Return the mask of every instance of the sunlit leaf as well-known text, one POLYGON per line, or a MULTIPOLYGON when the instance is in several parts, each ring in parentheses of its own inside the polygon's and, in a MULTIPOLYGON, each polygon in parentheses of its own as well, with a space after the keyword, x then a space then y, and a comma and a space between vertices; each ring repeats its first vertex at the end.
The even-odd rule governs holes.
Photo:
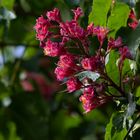
POLYGON ((107 15, 109 11, 112 1, 113 0, 93 0, 92 10, 89 16, 89 23, 93 22, 94 24, 100 26, 98 25, 102 26, 106 26, 107 20, 107 15))
POLYGON ((110 32, 109 36, 114 37, 115 37, 115 36, 117 32, 121 27, 125 27, 127 26, 127 22, 130 11, 129 6, 125 4, 120 2, 116 2, 112 10, 111 11, 111 15, 109 16, 107 26, 111 32, 110 32))

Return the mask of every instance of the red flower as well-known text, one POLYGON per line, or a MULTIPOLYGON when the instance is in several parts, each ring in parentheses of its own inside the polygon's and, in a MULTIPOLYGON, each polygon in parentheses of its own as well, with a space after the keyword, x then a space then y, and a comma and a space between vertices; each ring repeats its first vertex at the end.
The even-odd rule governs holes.
POLYGON ((110 38, 108 42, 108 46, 107 50, 109 50, 121 47, 123 45, 122 42, 122 38, 120 37, 119 36, 116 40, 112 38, 110 38))
POLYGON ((70 68, 68 67, 75 68, 76 67, 75 58, 73 55, 69 54, 64 54, 66 55, 62 55, 61 54, 60 59, 58 63, 58 66, 66 68, 70 68))
POLYGON ((73 69, 60 67, 56 67, 55 72, 56 76, 59 81, 62 81, 63 79, 68 77, 72 75, 75 71, 73 69))
POLYGON ((72 92, 77 90, 80 89, 82 84, 79 80, 80 79, 78 79, 74 77, 70 78, 67 82, 67 88, 69 92, 72 92))
POLYGON ((95 57, 88 58, 84 58, 81 62, 82 66, 85 70, 93 70, 93 71, 98 69, 101 65, 100 58, 99 59, 96 55, 95 57))
POLYGON ((79 17, 83 15, 83 12, 81 8, 79 6, 76 10, 72 10, 74 14, 74 19, 76 22, 79 18, 79 17))
POLYGON ((44 54, 49 56, 56 57, 54 56, 59 56, 65 52, 63 47, 60 43, 56 42, 52 42, 51 40, 48 40, 46 43, 45 47, 43 47, 44 51, 44 54))
POLYGON ((132 9, 129 15, 129 18, 133 21, 128 23, 129 27, 133 28, 131 29, 136 29, 138 25, 139 22, 138 21, 135 15, 133 10, 132 9))
POLYGON ((52 21, 50 20, 60 22, 61 20, 61 18, 59 9, 55 8, 53 9, 55 10, 47 12, 47 14, 46 14, 49 20, 52 21))
POLYGON ((98 39, 100 43, 100 46, 104 45, 103 44, 104 39, 106 38, 109 31, 108 29, 104 27, 98 27, 100 26, 96 27, 95 27, 93 31, 93 34, 97 35, 98 39))
POLYGON ((95 108, 96 108, 96 104, 94 102, 95 94, 94 96, 94 91, 93 87, 88 87, 87 89, 86 87, 83 93, 84 94, 80 96, 79 100, 82 102, 84 110, 85 110, 85 113, 89 112, 95 108))
POLYGON ((64 36, 71 38, 77 38, 81 40, 84 39, 86 34, 85 33, 84 29, 78 25, 79 24, 75 21, 74 20, 70 21, 68 23, 68 21, 64 23, 60 23, 60 28, 61 28, 60 33, 63 37, 64 36))
POLYGON ((127 46, 125 46, 119 49, 119 50, 122 60, 124 60, 126 58, 131 59, 132 57, 130 52, 127 46))
POLYGON ((132 57, 130 52, 127 46, 125 46, 119 49, 120 56, 119 63, 119 66, 118 64, 120 71, 122 69, 123 63, 126 58, 131 59, 132 57))
POLYGON ((49 21, 42 16, 40 17, 36 20, 36 26, 35 24, 34 28, 36 31, 37 32, 36 37, 38 39, 41 41, 42 41, 48 36, 51 34, 48 30, 48 29, 50 26, 51 25, 49 21))

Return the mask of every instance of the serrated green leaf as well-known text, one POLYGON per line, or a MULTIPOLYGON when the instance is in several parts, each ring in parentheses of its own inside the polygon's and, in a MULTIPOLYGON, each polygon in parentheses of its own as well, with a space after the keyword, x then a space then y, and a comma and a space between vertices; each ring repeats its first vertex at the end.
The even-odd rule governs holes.
POLYGON ((127 22, 129 15, 130 11, 129 6, 124 3, 118 2, 117 1, 113 8, 111 12, 111 15, 109 16, 107 26, 111 32, 109 33, 109 37, 111 37, 115 38, 115 36, 117 32, 121 27, 125 27, 127 26, 127 22))
POLYGON ((95 24, 93 25, 99 26, 97 25, 102 26, 106 26, 107 21, 107 17, 109 10, 111 6, 112 0, 93 0, 93 3, 92 10, 89 16, 89 23, 93 22, 95 24))

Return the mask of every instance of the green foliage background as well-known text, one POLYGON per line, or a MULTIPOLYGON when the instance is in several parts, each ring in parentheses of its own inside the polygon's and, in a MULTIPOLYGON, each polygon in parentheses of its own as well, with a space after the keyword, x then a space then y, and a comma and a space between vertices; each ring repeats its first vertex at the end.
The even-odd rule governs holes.
MULTIPOLYGON (((132 50, 132 43, 135 48, 140 44, 136 43, 140 36, 138 31, 134 31, 137 33, 132 33, 128 30, 121 33, 119 30, 122 26, 126 26, 125 19, 118 19, 116 14, 116 21, 113 20, 111 15, 108 19, 108 23, 106 20, 108 8, 107 6, 111 1, 106 2, 105 0, 101 0, 107 5, 101 12, 99 5, 95 6, 95 10, 100 15, 96 17, 92 13, 92 0, 19 0, 1 0, 0 3, 0 80, 0 140, 104 140, 104 134, 106 139, 110 140, 112 139, 110 135, 105 134, 106 131, 111 132, 114 128, 112 120, 115 115, 115 112, 111 118, 112 113, 118 110, 115 103, 111 102, 87 114, 84 114, 78 99, 79 93, 73 94, 68 94, 62 91, 66 88, 56 81, 53 73, 56 60, 45 56, 44 55, 41 48, 39 48, 39 42, 35 38, 35 32, 33 29, 37 17, 49 10, 51 10, 55 7, 59 7, 63 20, 68 20, 72 18, 71 9, 80 6, 84 10, 85 16, 80 20, 83 27, 88 24, 88 16, 90 13, 89 22, 95 21, 96 25, 100 24, 104 26, 107 24, 112 30, 116 30, 109 35, 114 37, 116 33, 121 34, 132 50), (22 87, 24 82, 30 82, 34 90, 29 91, 22 87), (25 77, 26 73, 33 74, 33 78, 25 77), (41 79, 45 79, 40 83, 44 84, 43 90, 38 81, 41 79), (129 32, 129 37, 125 38, 125 32, 129 32), (102 11, 104 19, 100 16, 102 11), (115 22, 113 27, 111 22, 115 22), (105 128, 107 124, 107 130, 105 128), (129 38, 133 38, 133 40, 129 38)), ((123 18, 123 13, 128 11, 128 7, 126 5, 118 13, 123 18)), ((126 134, 126 130, 124 128, 122 132, 116 132, 114 139, 119 139, 117 133, 126 134)), ((140 134, 136 132, 133 138, 138 139, 140 134)), ((112 61, 108 65, 108 72, 112 66, 112 61)), ((137 94, 138 98, 140 94, 138 88, 137 94)), ((114 14, 118 9, 116 8, 112 13, 114 14)), ((131 5, 129 1, 123 1, 131 5)), ((137 11, 139 18, 139 7, 137 11)), ((137 8, 140 4, 138 1, 137 8)), ((122 6, 120 3, 118 7, 122 6)))

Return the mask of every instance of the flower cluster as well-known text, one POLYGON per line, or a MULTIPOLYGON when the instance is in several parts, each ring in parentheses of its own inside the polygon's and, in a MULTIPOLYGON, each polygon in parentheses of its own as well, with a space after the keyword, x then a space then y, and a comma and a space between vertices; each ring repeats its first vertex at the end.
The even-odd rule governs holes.
MULTIPOLYGON (((85 28, 81 27, 78 21, 83 14, 82 8, 77 8, 76 10, 72 10, 74 16, 72 20, 70 21, 63 22, 60 13, 60 11, 56 8, 52 11, 47 12, 45 16, 39 17, 36 21, 35 29, 37 34, 37 39, 40 40, 40 44, 44 51, 45 55, 53 57, 60 57, 54 72, 56 76, 59 81, 66 81, 67 89, 69 93, 73 92, 77 90, 81 90, 83 92, 79 99, 83 104, 84 112, 88 112, 112 99, 113 96, 108 93, 104 85, 112 83, 113 87, 115 83, 108 77, 105 71, 105 59, 108 53, 113 50, 118 50, 120 56, 119 67, 123 67, 123 63, 126 58, 130 59, 131 55, 126 45, 123 44, 121 37, 119 37, 116 39, 108 38, 109 29, 105 27, 96 26, 92 23, 85 28), (85 77, 81 79, 77 76, 79 72, 80 73, 86 71, 94 72, 98 73, 104 80, 99 80, 95 81, 89 77, 85 77), (96 50, 94 55, 90 55, 90 42, 89 38, 96 36, 99 42, 99 48, 96 50), (72 53, 70 50, 72 43, 72 49, 76 49, 80 52, 76 53, 72 53), (108 43, 106 51, 103 46, 105 40, 108 40, 108 43)), ((131 11, 130 18, 134 21, 131 23, 129 23, 129 27, 136 28, 136 20, 131 11)), ((123 94, 123 92, 117 88, 119 92, 123 94)))

